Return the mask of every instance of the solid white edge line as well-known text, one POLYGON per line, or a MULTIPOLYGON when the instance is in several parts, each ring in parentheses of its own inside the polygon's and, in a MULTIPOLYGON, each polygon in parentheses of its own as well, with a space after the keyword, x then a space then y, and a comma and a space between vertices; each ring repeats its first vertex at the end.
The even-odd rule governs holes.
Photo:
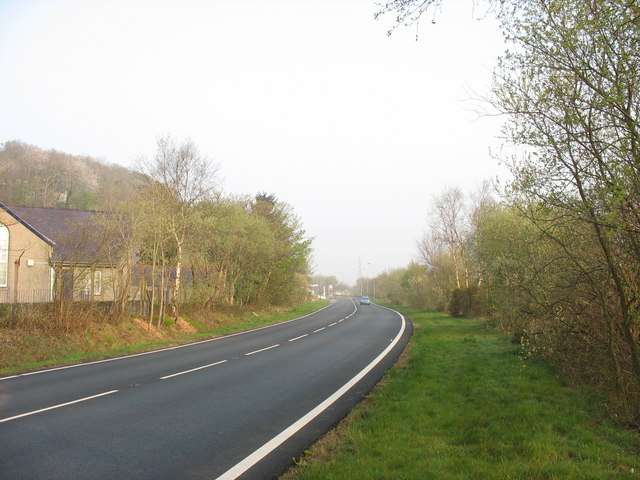
POLYGON ((293 338, 288 340, 288 342, 291 342, 296 341, 303 338, 308 336, 310 334, 305 334, 303 335, 302 335, 298 337, 293 338))
POLYGON ((406 321, 404 316, 398 312, 395 312, 402 318, 402 324, 400 330, 390 345, 382 352, 367 366, 348 382, 333 394, 305 415, 234 466, 218 477, 214 480, 230 480, 235 479, 244 473, 252 467, 309 423, 335 402, 375 367, 395 346, 399 341, 406 327, 406 321))
POLYGON ((171 347, 117 357, 94 361, 35 371, 12 375, 5 377, 0 377, 0 381, 21 377, 34 375, 79 367, 93 365, 131 358, 158 353, 166 351, 188 347, 224 339, 278 326, 300 320, 320 312, 335 304, 331 303, 323 308, 299 317, 274 324, 253 329, 203 340, 199 341, 171 347))
POLYGON ((280 344, 276 344, 271 346, 254 351, 250 352, 244 354, 244 356, 249 356, 258 353, 275 348, 280 346, 280 344))
POLYGON ((176 373, 162 377, 160 377, 160 380, 164 380, 196 371, 204 369, 225 363, 229 360, 223 360, 211 364, 205 365, 188 370, 176 373))
POLYGON ((75 404, 97 398, 119 392, 119 389, 110 391, 95 395, 64 403, 29 412, 18 415, 11 417, 0 419, 0 423, 2 423, 29 416, 59 408, 75 404))

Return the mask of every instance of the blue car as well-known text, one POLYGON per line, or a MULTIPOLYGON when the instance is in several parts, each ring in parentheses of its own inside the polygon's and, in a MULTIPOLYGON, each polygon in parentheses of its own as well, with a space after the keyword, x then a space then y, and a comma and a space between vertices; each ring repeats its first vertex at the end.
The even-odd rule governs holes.
POLYGON ((367 296, 362 296, 360 299, 360 304, 363 305, 370 305, 371 303, 370 298, 367 296))

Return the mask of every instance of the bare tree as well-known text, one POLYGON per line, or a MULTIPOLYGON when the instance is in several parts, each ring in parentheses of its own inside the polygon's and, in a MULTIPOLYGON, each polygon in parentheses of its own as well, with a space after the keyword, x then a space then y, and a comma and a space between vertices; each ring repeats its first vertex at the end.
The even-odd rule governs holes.
POLYGON ((175 282, 172 307, 173 315, 177 317, 180 291, 181 272, 183 261, 183 249, 185 241, 193 221, 193 207, 199 203, 212 197, 216 188, 218 167, 212 164, 206 156, 202 155, 191 139, 186 139, 179 144, 169 135, 158 137, 155 157, 151 161, 144 160, 140 162, 139 171, 147 177, 148 181, 158 187, 150 190, 156 195, 155 201, 160 202, 166 205, 168 227, 174 241, 175 251, 175 282))
POLYGON ((431 230, 436 240, 446 246, 452 258, 455 268, 456 288, 469 287, 469 267, 467 253, 468 226, 464 195, 460 188, 449 188, 433 199, 433 218, 431 224, 431 230))

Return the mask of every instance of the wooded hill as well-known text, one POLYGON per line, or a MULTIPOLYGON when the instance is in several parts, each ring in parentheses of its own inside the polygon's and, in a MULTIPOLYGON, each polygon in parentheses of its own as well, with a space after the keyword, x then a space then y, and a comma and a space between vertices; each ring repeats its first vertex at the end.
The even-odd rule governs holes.
POLYGON ((133 171, 118 165, 110 165, 90 157, 82 156, 75 156, 54 150, 43 150, 35 146, 18 141, 7 141, 0 151, 0 197, 4 204, 39 207, 60 207, 87 210, 102 209, 114 199, 132 199, 136 189, 142 185, 143 179, 133 171))

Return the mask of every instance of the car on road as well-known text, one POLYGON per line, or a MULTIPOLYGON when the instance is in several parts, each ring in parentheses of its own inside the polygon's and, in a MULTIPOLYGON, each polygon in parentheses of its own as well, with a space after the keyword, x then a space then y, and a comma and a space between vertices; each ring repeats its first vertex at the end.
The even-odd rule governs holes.
POLYGON ((360 304, 363 305, 370 305, 371 303, 370 298, 367 296, 362 296, 360 299, 360 304))

